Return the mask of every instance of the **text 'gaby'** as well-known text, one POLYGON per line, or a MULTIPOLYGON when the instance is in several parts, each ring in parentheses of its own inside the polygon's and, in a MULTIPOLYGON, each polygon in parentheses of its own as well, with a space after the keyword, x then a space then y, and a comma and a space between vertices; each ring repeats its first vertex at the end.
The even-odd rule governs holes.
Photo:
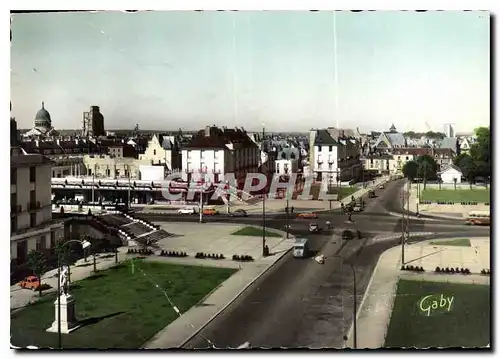
POLYGON ((431 314, 438 313, 447 312, 451 311, 452 304, 454 300, 454 296, 446 296, 442 294, 432 294, 421 298, 418 305, 421 312, 427 316, 430 316, 431 314))

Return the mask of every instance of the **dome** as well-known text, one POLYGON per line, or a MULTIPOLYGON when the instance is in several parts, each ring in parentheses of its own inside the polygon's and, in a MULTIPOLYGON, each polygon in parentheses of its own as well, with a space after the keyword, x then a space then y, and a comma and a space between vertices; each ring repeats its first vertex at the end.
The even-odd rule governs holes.
POLYGON ((49 113, 44 107, 44 102, 42 102, 42 107, 36 114, 34 122, 36 128, 37 127, 50 127, 51 125, 51 117, 49 113))

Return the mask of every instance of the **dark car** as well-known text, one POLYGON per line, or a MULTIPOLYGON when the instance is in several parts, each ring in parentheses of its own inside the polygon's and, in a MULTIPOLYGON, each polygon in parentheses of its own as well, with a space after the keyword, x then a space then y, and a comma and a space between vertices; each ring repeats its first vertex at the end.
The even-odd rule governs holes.
POLYGON ((370 198, 374 198, 376 197, 375 192, 374 190, 370 190, 368 193, 368 197, 370 198))
POLYGON ((238 209, 236 210, 232 213, 229 215, 232 217, 246 217, 248 216, 246 211, 242 209, 238 209))
POLYGON ((345 240, 350 240, 354 238, 354 234, 351 230, 347 230, 347 229, 342 232, 342 239, 345 240))

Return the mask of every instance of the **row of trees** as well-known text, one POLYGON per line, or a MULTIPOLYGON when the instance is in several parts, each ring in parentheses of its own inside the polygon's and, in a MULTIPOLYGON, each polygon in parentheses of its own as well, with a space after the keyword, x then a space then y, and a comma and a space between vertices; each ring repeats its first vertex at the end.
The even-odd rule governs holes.
MULTIPOLYGON (((477 141, 471 146, 470 153, 463 153, 458 155, 453 161, 456 166, 460 168, 464 177, 468 180, 471 185, 475 182, 478 177, 482 177, 487 183, 491 173, 491 158, 490 131, 489 127, 480 127, 475 130, 477 141)), ((428 155, 418 156, 417 161, 409 161, 405 163, 402 170, 405 177, 411 180, 420 179, 425 183, 429 180, 441 180, 438 176, 438 165, 434 159, 428 155)))
MULTIPOLYGON (((29 267, 33 272, 33 274, 39 278, 40 282, 40 286, 38 287, 39 295, 42 296, 42 292, 44 288, 42 284, 42 275, 50 269, 49 259, 44 251, 38 250, 31 250, 28 254, 27 262, 29 267)), ((85 249, 84 252, 84 256, 87 257, 89 253, 93 256, 94 273, 97 271, 95 254, 101 249, 103 245, 109 247, 113 248, 115 255, 115 262, 118 263, 118 253, 117 249, 121 246, 121 242, 117 239, 109 243, 102 239, 97 239, 83 234, 80 238, 81 241, 87 241, 91 243, 88 253, 85 249)), ((74 261, 73 255, 76 249, 71 247, 72 243, 65 244, 66 242, 64 238, 60 238, 56 243, 54 250, 54 255, 57 260, 57 264, 70 266, 74 261)))

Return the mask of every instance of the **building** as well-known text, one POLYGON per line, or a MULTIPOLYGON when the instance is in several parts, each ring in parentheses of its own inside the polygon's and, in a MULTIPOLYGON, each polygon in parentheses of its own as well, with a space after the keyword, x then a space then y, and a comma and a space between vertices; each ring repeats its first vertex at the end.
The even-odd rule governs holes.
POLYGON ((52 126, 51 121, 51 117, 50 113, 46 110, 44 106, 44 102, 42 102, 42 106, 40 110, 36 113, 34 121, 34 125, 31 130, 24 134, 24 137, 29 138, 41 138, 45 137, 58 136, 59 134, 52 126))
POLYGON ((446 148, 400 148, 393 151, 392 157, 389 161, 389 169, 391 174, 398 174, 402 173, 402 169, 405 163, 409 161, 414 161, 420 156, 427 155, 433 157, 436 162, 438 166, 438 171, 446 168, 451 165, 455 154, 452 149, 446 148))
POLYGON ((444 127, 444 134, 449 138, 455 137, 455 131, 452 125, 453 124, 445 124, 444 127))
POLYGON ((51 190, 51 171, 52 163, 47 157, 37 154, 25 154, 22 149, 12 147, 11 152, 10 202, 11 208, 11 263, 16 267, 26 265, 27 258, 29 251, 53 248, 57 240, 64 235, 64 222, 52 221, 51 190))
POLYGON ((275 161, 275 173, 280 175, 283 176, 289 175, 293 173, 297 174, 298 170, 298 160, 296 159, 279 159, 275 161))
POLYGON ((454 184, 456 179, 456 183, 459 184, 461 183, 462 175, 462 171, 456 166, 452 164, 445 169, 440 173, 440 176, 443 184, 454 184))
POLYGON ((358 141, 353 137, 346 136, 342 131, 339 137, 333 138, 328 129, 313 130, 316 134, 310 134, 310 139, 314 139, 314 143, 311 147, 310 153, 314 154, 314 160, 310 163, 314 178, 318 181, 322 181, 324 177, 328 178, 328 183, 334 184, 339 181, 343 182, 358 178, 361 174, 360 147, 358 141))
POLYGON ((371 154, 363 159, 363 166, 364 170, 368 172, 372 172, 382 174, 389 174, 390 170, 390 160, 393 159, 393 155, 383 154, 378 154, 374 153, 376 154, 371 154))
POLYGON ((100 111, 99 106, 91 106, 89 112, 83 112, 83 117, 82 136, 86 137, 90 137, 105 136, 106 134, 104 127, 104 117, 100 111))
POLYGON ((182 164, 183 180, 191 181, 193 174, 202 174, 206 181, 217 183, 224 179, 225 174, 233 172, 239 186, 243 186, 246 178, 247 173, 257 173, 261 159, 261 151, 255 142, 251 140, 245 131, 239 128, 231 129, 225 128, 221 129, 215 126, 206 126, 205 130, 200 130, 191 140, 191 141, 183 146, 182 153, 182 164))
POLYGON ((182 163, 182 156, 178 139, 174 136, 160 135, 154 134, 152 138, 148 142, 146 147, 144 153, 139 155, 140 160, 150 161, 152 165, 164 165, 167 171, 176 171, 180 170, 182 163))
POLYGON ((402 133, 397 132, 396 128, 394 124, 390 127, 389 131, 380 133, 379 137, 375 142, 374 147, 377 152, 381 152, 382 151, 386 152, 390 152, 395 149, 407 147, 407 143, 405 138, 402 133))

